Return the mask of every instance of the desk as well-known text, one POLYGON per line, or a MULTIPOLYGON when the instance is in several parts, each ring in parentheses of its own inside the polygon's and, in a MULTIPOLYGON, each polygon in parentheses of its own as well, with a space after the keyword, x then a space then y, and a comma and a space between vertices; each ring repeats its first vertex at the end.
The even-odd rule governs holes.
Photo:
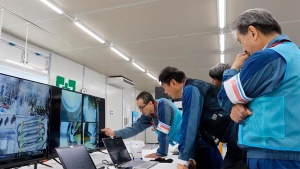
MULTIPOLYGON (((95 152, 90 154, 97 168, 101 167, 106 165, 102 164, 102 160, 106 160, 111 161, 111 160, 108 154, 106 154, 99 152, 95 152)), ((171 163, 160 163, 151 168, 152 169, 163 169, 167 168, 176 169, 177 165, 177 161, 178 157, 177 155, 171 155, 170 151, 169 154, 166 158, 172 158, 174 161, 171 163)), ((52 169, 59 169, 63 169, 63 167, 53 160, 50 160, 44 163, 53 167, 52 169)), ((143 149, 142 152, 143 157, 148 154, 156 152, 157 151, 153 149, 151 150, 147 150, 143 149)), ((40 169, 51 169, 49 167, 38 164, 37 168, 40 169)), ((19 168, 22 169, 34 169, 34 166, 32 165, 28 166, 26 166, 19 168)), ((111 169, 115 168, 112 166, 108 168, 111 169)), ((149 160, 151 159, 144 158, 144 160, 149 160)), ((58 157, 57 159, 59 160, 58 157)))

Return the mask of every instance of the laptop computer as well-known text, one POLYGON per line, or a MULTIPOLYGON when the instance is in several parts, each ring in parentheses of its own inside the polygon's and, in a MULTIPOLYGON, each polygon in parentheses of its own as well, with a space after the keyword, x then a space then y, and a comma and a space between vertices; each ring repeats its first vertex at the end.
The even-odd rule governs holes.
POLYGON ((135 169, 148 169, 157 164, 157 162, 151 161, 133 161, 130 156, 127 150, 122 138, 120 137, 117 137, 113 138, 104 138, 102 139, 104 144, 113 163, 116 168, 121 167, 119 168, 126 167, 131 167, 135 169))
POLYGON ((55 148, 61 163, 64 169, 85 169, 83 168, 92 169, 96 169, 96 167, 90 155, 87 151, 86 147, 83 145, 75 145, 77 146, 63 147, 55 148))

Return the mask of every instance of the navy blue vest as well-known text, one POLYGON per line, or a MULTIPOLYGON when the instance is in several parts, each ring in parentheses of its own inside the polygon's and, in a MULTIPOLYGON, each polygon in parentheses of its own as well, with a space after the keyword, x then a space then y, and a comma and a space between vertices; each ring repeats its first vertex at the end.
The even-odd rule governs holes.
POLYGON ((220 141, 225 142, 227 142, 236 123, 235 123, 229 118, 230 113, 223 110, 219 104, 218 101, 217 97, 219 90, 217 87, 209 83, 205 82, 201 80, 193 79, 187 79, 185 83, 185 86, 192 85, 198 88, 201 95, 203 95, 204 100, 203 105, 198 105, 203 107, 202 108, 202 114, 201 114, 199 130, 200 134, 208 133, 213 136, 217 137, 220 141))

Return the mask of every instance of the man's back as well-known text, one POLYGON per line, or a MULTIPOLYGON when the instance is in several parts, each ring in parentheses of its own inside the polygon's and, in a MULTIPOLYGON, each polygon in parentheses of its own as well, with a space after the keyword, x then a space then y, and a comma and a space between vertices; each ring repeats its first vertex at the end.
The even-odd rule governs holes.
POLYGON ((187 79, 186 82, 186 86, 191 85, 197 87, 201 95, 203 95, 204 101, 203 100, 203 105, 198 105, 202 107, 202 109, 201 120, 199 129, 201 133, 205 133, 206 132, 214 136, 215 136, 223 142, 227 142, 228 141, 232 131, 236 124, 229 117, 230 113, 223 110, 219 104, 218 101, 217 96, 219 89, 215 86, 209 83, 196 79, 187 79))

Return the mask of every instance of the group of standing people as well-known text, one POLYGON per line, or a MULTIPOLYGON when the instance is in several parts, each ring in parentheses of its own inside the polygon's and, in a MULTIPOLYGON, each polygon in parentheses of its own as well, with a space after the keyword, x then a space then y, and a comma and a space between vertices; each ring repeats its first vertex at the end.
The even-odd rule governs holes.
POLYGON ((251 169, 262 168, 300 168, 300 148, 299 143, 300 131, 297 127, 300 122, 300 92, 299 88, 300 82, 300 50, 286 35, 282 34, 281 28, 270 12, 264 9, 259 8, 248 10, 240 14, 231 26, 231 31, 243 48, 243 52, 238 54, 232 65, 222 64, 217 65, 210 70, 209 74, 212 78, 212 84, 196 79, 187 78, 184 72, 174 67, 165 67, 158 77, 166 94, 175 99, 182 98, 182 113, 167 99, 154 100, 150 93, 142 92, 137 98, 137 106, 143 114, 132 127, 116 131, 106 128, 101 130, 110 136, 120 136, 124 138, 129 138, 152 126, 158 135, 159 147, 156 153, 150 154, 145 157, 154 158, 167 155, 168 145, 178 143, 179 154, 177 164, 177 169, 197 168, 232 168, 238 165, 251 169), (227 143, 228 147, 224 162, 219 152, 217 146, 218 141, 227 143), (162 130, 161 125, 167 126, 162 130))

